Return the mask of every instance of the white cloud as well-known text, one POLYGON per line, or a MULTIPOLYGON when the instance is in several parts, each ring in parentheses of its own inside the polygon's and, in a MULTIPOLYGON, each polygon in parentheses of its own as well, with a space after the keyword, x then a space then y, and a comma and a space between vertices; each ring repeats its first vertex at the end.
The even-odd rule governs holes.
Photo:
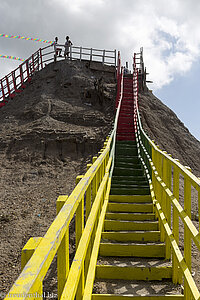
MULTIPOLYGON (((55 36, 59 36, 60 42, 64 42, 65 36, 69 34, 74 44, 98 48, 113 49, 121 50, 124 62, 129 61, 132 65, 132 56, 134 51, 138 51, 142 45, 144 48, 144 55, 145 63, 150 74, 149 78, 154 81, 153 89, 157 89, 171 82, 175 76, 185 74, 199 57, 200 43, 200 30, 199 32, 200 21, 199 17, 200 11, 200 2, 197 0, 148 0, 141 0, 137 2, 130 0, 61 0, 48 0, 50 1, 33 0, 16 2, 12 0, 1 0, 0 7, 0 11, 1 15, 0 26, 2 33, 15 34, 22 34, 52 40, 55 36)), ((0 38, 0 54, 14 55, 22 57, 27 57, 39 47, 39 44, 28 42, 17 41, 0 38)), ((0 77, 11 69, 11 64, 9 61, 6 70, 0 59, 0 77)), ((17 64, 13 61, 13 66, 17 64)))

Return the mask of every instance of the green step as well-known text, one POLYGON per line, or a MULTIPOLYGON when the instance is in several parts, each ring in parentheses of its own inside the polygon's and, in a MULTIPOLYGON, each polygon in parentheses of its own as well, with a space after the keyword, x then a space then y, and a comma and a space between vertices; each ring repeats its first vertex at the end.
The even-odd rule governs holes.
POLYGON ((116 145, 136 145, 136 141, 118 141, 117 140, 116 145))
POLYGON ((149 187, 147 188, 111 188, 110 193, 112 195, 150 195, 150 189, 149 187))
POLYGON ((141 162, 139 158, 137 157, 139 156, 132 157, 118 156, 116 160, 115 158, 115 163, 117 162, 128 163, 137 164, 141 164, 141 162))
POLYGON ((128 203, 152 203, 152 200, 151 195, 109 195, 109 202, 128 203))
POLYGON ((115 188, 126 189, 133 189, 138 188, 140 189, 145 188, 149 188, 149 185, 147 183, 135 184, 117 183, 113 183, 112 185, 111 183, 111 188, 115 188))
POLYGON ((140 176, 132 176, 134 175, 129 176, 121 175, 123 176, 117 175, 113 175, 112 178, 112 182, 120 182, 124 181, 131 182, 136 181, 134 182, 144 181, 148 182, 146 177, 144 175, 140 176))
POLYGON ((116 148, 115 151, 115 155, 118 156, 118 155, 121 156, 125 156, 126 158, 126 156, 130 157, 139 155, 138 154, 138 152, 137 148, 134 148, 123 147, 119 148, 116 148))
POLYGON ((113 232, 115 231, 111 231, 107 232, 102 232, 102 240, 107 240, 121 242, 159 242, 160 240, 160 231, 133 231, 135 232, 127 231, 121 231, 113 232))
POLYGON ((127 188, 136 187, 140 188, 143 187, 149 187, 149 185, 147 181, 140 181, 136 182, 128 181, 122 180, 124 181, 117 181, 111 182, 111 186, 114 188, 117 188, 119 186, 123 188, 123 187, 127 188))
POLYGON ((142 164, 140 163, 134 163, 130 162, 132 163, 128 162, 116 161, 114 165, 114 167, 130 168, 138 169, 142 169, 142 164))
POLYGON ((109 212, 107 213, 106 214, 106 219, 109 220, 119 220, 136 221, 140 221, 155 220, 155 214, 151 213, 115 213, 109 212))
POLYGON ((128 231, 126 230, 135 231, 149 231, 147 230, 153 231, 157 231, 158 229, 158 221, 131 221, 113 220, 105 220, 104 223, 104 230, 109 231, 121 231, 123 230, 128 231))
POLYGON ((122 150, 126 149, 131 150, 137 150, 137 146, 135 145, 130 145, 126 144, 128 145, 122 144, 116 144, 115 149, 118 150, 122 150))
POLYGON ((125 175, 126 176, 137 176, 137 175, 141 176, 145 173, 144 172, 142 169, 138 169, 128 168, 130 169, 125 168, 121 168, 117 167, 118 168, 114 168, 113 175, 114 176, 118 175, 119 176, 125 175))

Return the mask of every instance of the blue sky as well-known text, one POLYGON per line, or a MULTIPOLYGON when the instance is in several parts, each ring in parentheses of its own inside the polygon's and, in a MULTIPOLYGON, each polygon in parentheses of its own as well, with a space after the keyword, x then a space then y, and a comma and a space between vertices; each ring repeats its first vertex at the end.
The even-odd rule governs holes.
POLYGON ((200 140, 200 60, 198 60, 192 67, 188 73, 183 76, 178 76, 168 85, 163 86, 161 89, 155 91, 154 94, 164 103, 174 111, 184 124, 197 139, 200 140))
MULTIPOLYGON (((131 66, 133 53, 138 51, 142 45, 144 49, 144 59, 147 69, 150 74, 149 78, 154 82, 151 86, 155 95, 168 106, 172 109, 195 137, 200 139, 200 124, 199 120, 200 102, 200 90, 199 86, 200 76, 200 0, 142 0, 138 1, 128 0, 24 0, 17 1, 13 0, 0 0, 0 33, 19 35, 50 40, 54 40, 55 36, 59 36, 59 42, 64 43, 66 35, 69 35, 74 45, 79 46, 93 47, 99 49, 116 49, 121 51, 123 62, 128 61, 131 66)), ((39 48, 46 44, 4 38, 0 38, 0 54, 16 56, 26 58, 39 48)), ((18 66, 18 62, 0 58, 0 78, 18 66)))

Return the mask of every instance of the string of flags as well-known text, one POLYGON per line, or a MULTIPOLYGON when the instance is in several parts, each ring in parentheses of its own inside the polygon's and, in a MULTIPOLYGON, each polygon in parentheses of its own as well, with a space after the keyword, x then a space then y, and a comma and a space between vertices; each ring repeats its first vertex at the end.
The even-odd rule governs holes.
POLYGON ((9 38, 18 39, 25 40, 29 41, 30 39, 30 41, 41 42, 49 44, 51 44, 54 42, 52 41, 47 40, 36 38, 26 37, 18 35, 14 35, 0 34, 0 37, 9 38))
POLYGON ((18 57, 6 55, 1 55, 0 53, 0 58, 3 58, 16 60, 20 61, 24 61, 26 60, 18 57))

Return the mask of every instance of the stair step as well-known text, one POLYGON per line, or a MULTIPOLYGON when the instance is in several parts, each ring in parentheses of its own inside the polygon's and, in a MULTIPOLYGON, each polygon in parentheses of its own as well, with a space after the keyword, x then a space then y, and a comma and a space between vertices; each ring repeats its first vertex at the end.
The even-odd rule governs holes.
MULTIPOLYGON (((116 284, 114 285, 113 282, 109 284, 107 281, 106 284, 103 282, 97 281, 95 284, 94 289, 98 291, 98 287, 99 289, 100 294, 96 293, 97 294, 92 294, 92 300, 142 300, 141 297, 145 300, 179 300, 184 299, 184 295, 178 294, 164 294, 169 291, 167 290, 170 288, 169 285, 159 284, 160 288, 163 292, 163 294, 158 294, 160 293, 154 294, 144 295, 144 293, 141 295, 136 294, 132 294, 134 289, 139 290, 139 286, 138 282, 130 284, 129 282, 130 287, 125 284, 117 288, 116 284), (110 295, 106 293, 107 289, 113 289, 113 291, 110 295), (120 289, 121 291, 126 290, 128 294, 119 294, 120 289), (107 286, 106 291, 102 292, 102 287, 107 286), (166 291, 164 293, 164 287, 166 291), (114 286, 112 288, 112 283, 114 286), (115 292, 116 289, 116 294, 115 292)), ((147 292, 150 288, 152 291, 151 287, 145 289, 144 283, 143 285, 143 290, 147 290, 147 292)), ((181 288, 179 288, 179 293, 181 293, 181 288)))
POLYGON ((132 163, 121 161, 116 160, 115 164, 115 168, 121 167, 119 168, 124 168, 131 169, 129 168, 136 169, 142 169, 142 165, 141 163, 137 161, 137 163, 132 163))
POLYGON ((137 176, 131 175, 132 176, 120 175, 115 175, 117 176, 112 176, 112 181, 119 181, 119 182, 123 181, 123 180, 132 182, 133 181, 145 181, 147 180, 145 176, 143 175, 139 176, 135 175, 137 176))
POLYGON ((133 157, 129 157, 121 155, 119 157, 119 154, 115 160, 115 163, 119 163, 130 164, 141 164, 141 163, 137 156, 133 157))
POLYGON ((152 199, 150 195, 110 195, 109 198, 109 203, 113 202, 126 203, 152 203, 152 199))
POLYGON ((147 180, 139 181, 130 181, 123 179, 125 180, 114 180, 112 181, 112 185, 113 187, 122 186, 124 185, 125 186, 128 188, 133 185, 137 185, 138 187, 139 188, 143 186, 147 186, 148 184, 147 180))
POLYGON ((108 240, 122 242, 159 242, 160 240, 160 231, 136 231, 132 232, 128 231, 122 231, 114 232, 111 231, 107 232, 102 232, 102 239, 104 240, 108 240))
POLYGON ((145 188, 149 188, 148 182, 144 181, 146 182, 142 181, 138 183, 135 183, 123 181, 124 182, 120 182, 114 183, 114 181, 111 185, 112 188, 116 188, 129 189, 133 189, 137 188, 140 189, 145 188))
POLYGON ((153 231, 157 231, 158 229, 158 221, 135 221, 117 220, 107 220, 107 218, 104 222, 104 230, 109 231, 124 231, 122 230, 129 231, 149 231, 147 230, 153 231))
POLYGON ((147 268, 141 267, 120 266, 104 265, 97 265, 96 270, 96 278, 99 279, 107 279, 128 280, 142 280, 147 281, 151 280, 160 281, 164 279, 171 279, 172 277, 172 267, 151 267, 147 268))
POLYGON ((130 212, 141 213, 145 212, 152 213, 153 211, 153 204, 145 203, 145 206, 144 203, 140 204, 136 203, 132 204, 128 203, 110 203, 109 202, 107 211, 110 212, 130 212))
POLYGON ((120 175, 118 176, 122 175, 121 176, 123 175, 128 176, 135 176, 137 175, 142 176, 144 173, 145 172, 141 169, 130 169, 118 167, 116 167, 115 169, 114 167, 113 176, 120 175))
POLYGON ((128 141, 127 142, 123 141, 122 142, 118 142, 115 144, 120 145, 125 145, 123 144, 130 145, 136 145, 136 142, 132 142, 128 141))
POLYGON ((113 256, 134 257, 155 257, 164 258, 165 256, 165 246, 163 243, 157 244, 153 244, 147 243, 143 244, 129 243, 100 243, 99 254, 99 255, 104 256, 113 256))
POLYGON ((109 212, 111 213, 106 213, 106 219, 115 220, 121 220, 136 221, 140 221, 145 220, 143 221, 150 220, 155 220, 155 215, 152 213, 120 213, 113 213, 109 212))
POLYGON ((129 136, 123 136, 117 135, 117 141, 126 141, 124 140, 128 141, 126 140, 131 141, 135 141, 136 140, 135 137, 129 136))
POLYGON ((149 189, 149 186, 147 182, 143 183, 137 184, 130 183, 132 184, 128 183, 130 184, 122 183, 113 183, 111 186, 111 188, 116 189, 120 189, 124 190, 126 189, 128 190, 135 189, 139 188, 137 189, 146 189, 144 188, 148 189, 147 188, 149 189))
POLYGON ((112 188, 111 186, 110 194, 113 195, 121 195, 119 194, 124 195, 150 195, 150 190, 149 186, 148 188, 129 188, 131 189, 127 188, 112 188))

